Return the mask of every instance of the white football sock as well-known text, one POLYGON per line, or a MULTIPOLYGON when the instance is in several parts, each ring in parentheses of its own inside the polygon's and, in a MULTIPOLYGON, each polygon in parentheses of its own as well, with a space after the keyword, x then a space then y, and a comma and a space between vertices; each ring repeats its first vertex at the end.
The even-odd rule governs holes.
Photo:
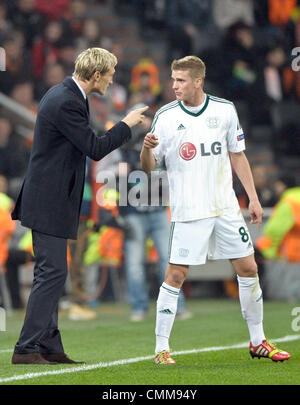
POLYGON ((159 295, 157 300, 156 323, 155 333, 156 335, 156 342, 155 353, 165 350, 169 351, 169 338, 174 321, 177 310, 177 305, 180 289, 170 286, 164 282, 160 288, 159 295))
POLYGON ((241 277, 237 276, 239 287, 239 295, 241 307, 242 314, 247 323, 249 331, 251 341, 254 346, 260 345, 265 338, 263 328, 263 304, 262 291, 260 287, 259 280, 258 276, 254 278, 252 277, 241 277))

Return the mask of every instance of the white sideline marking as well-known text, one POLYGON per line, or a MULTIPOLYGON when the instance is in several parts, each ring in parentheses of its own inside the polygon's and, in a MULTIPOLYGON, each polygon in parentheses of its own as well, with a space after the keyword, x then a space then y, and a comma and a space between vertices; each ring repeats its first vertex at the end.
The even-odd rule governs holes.
MULTIPOLYGON (((42 372, 28 373, 20 375, 14 375, 10 377, 4 378, 0 378, 0 383, 5 383, 7 382, 24 380, 53 375, 58 375, 90 370, 110 367, 130 364, 152 359, 154 358, 154 354, 145 356, 108 362, 103 362, 85 366, 80 366, 69 368, 64 368, 56 370, 42 372)), ((214 351, 229 350, 234 349, 245 348, 249 346, 249 341, 245 342, 229 346, 222 346, 208 347, 199 349, 195 349, 173 352, 172 351, 172 355, 177 355, 192 354, 204 352, 214 351)), ((292 341, 300 339, 300 335, 288 335, 281 338, 273 339, 274 342, 283 342, 292 341)), ((12 351, 8 349, 5 351, 12 351)))
POLYGON ((0 354, 3 353, 13 352, 13 350, 11 349, 2 349, 1 351, 0 349, 0 354))

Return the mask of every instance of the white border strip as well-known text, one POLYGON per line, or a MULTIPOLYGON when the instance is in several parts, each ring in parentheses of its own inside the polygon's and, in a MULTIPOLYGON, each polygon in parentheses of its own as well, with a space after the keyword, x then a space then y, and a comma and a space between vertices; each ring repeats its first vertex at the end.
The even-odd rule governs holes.
MULTIPOLYGON (((4 378, 0 378, 0 383, 5 383, 14 381, 18 381, 32 379, 46 376, 55 375, 66 374, 97 369, 130 364, 152 359, 154 358, 154 355, 149 355, 145 356, 139 357, 134 358, 126 359, 103 363, 98 363, 90 365, 67 368, 63 368, 56 370, 42 372, 28 373, 20 375, 15 375, 10 377, 4 378)), ((204 352, 227 350, 245 348, 249 346, 249 341, 247 342, 241 343, 230 346, 222 346, 208 347, 199 349, 195 349, 182 351, 172 352, 172 355, 177 355, 192 354, 204 352)), ((300 339, 300 335, 287 335, 287 336, 272 340, 278 342, 284 342, 298 340, 300 339)))

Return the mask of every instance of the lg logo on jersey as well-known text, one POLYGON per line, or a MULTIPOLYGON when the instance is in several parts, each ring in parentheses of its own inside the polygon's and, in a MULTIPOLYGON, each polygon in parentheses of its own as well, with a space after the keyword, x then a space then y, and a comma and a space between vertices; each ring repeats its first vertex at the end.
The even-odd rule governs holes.
MULTIPOLYGON (((185 142, 180 146, 179 151, 180 157, 185 160, 191 160, 195 157, 197 153, 197 149, 195 145, 194 144, 189 142, 185 142)), ((221 154, 221 143, 217 141, 215 142, 214 142, 209 146, 203 143, 200 143, 200 155, 202 156, 206 156, 217 155, 221 154)))
POLYGON ((187 161, 192 159, 196 156, 197 150, 194 144, 189 142, 185 142, 185 143, 181 145, 179 149, 179 153, 182 159, 187 160, 187 161))

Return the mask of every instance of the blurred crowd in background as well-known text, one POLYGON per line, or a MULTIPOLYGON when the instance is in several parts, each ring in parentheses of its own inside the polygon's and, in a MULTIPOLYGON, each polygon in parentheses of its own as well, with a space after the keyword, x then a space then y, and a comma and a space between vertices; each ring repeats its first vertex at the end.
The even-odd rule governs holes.
MULTIPOLYGON (((71 300, 70 319, 91 319, 94 315, 92 308, 106 297, 121 301, 128 295, 132 310, 131 319, 136 322, 146 316, 149 298, 156 296, 152 285, 159 285, 166 265, 169 218, 168 207, 118 207, 117 198, 118 190, 106 190, 104 206, 99 207, 96 196, 101 186, 96 175, 110 170, 119 178, 129 176, 132 171, 139 169, 139 155, 145 133, 150 129, 152 119, 158 108, 174 99, 170 77, 170 65, 173 60, 193 53, 203 59, 207 68, 204 91, 234 101, 246 136, 247 155, 251 164, 258 193, 263 207, 273 208, 279 201, 284 190, 299 187, 300 169, 300 62, 294 63, 300 48, 300 0, 55 0, 0 0, 0 45, 6 52, 6 70, 0 72, 0 92, 36 115, 39 101, 50 87, 59 83, 68 75, 72 75, 76 55, 84 49, 95 46, 105 48, 116 54, 118 61, 114 82, 104 97, 89 95, 92 125, 99 134, 103 133, 135 106, 144 104, 150 106, 145 123, 133 132, 133 140, 98 163, 87 160, 87 173, 78 242, 70 241, 69 256, 70 280, 66 287, 65 306, 71 300), (124 286, 119 273, 126 274, 124 286)), ((2 102, 0 106, 0 239, 0 269, 8 287, 12 308, 23 308, 26 303, 20 277, 20 266, 32 268, 34 260, 29 232, 16 224, 12 224, 5 213, 11 210, 26 172, 34 131, 16 124, 13 114, 8 115, 2 102)), ((238 297, 234 281, 218 287, 217 294, 238 297)), ((234 178, 234 186, 242 209, 247 207, 247 196, 238 181, 234 178)), ((183 296, 178 316, 188 317, 183 296)), ((294 215, 299 217, 300 201, 294 215)), ((188 282, 185 293, 189 295, 188 282)), ((300 252, 300 236, 297 245, 300 252)))

